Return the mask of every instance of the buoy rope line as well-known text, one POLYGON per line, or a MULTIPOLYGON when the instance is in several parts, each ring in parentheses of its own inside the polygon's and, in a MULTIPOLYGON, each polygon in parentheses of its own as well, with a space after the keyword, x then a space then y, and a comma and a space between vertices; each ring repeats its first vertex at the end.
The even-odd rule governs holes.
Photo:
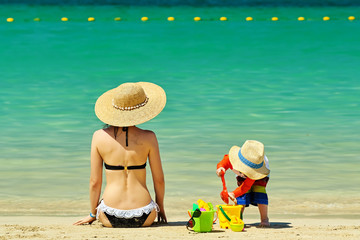
MULTIPOLYGON (((193 18, 193 21, 197 22, 202 21, 226 21, 230 20, 226 17, 224 16, 214 19, 216 18, 209 18, 201 19, 203 18, 197 16, 193 18)), ((285 21, 289 21, 289 19, 282 19, 278 17, 275 16, 270 18, 263 20, 265 19, 259 19, 261 20, 251 17, 247 17, 242 20, 248 21, 269 21, 267 20, 274 21, 274 22, 283 20, 285 21)), ((293 20, 302 21, 317 21, 320 19, 308 19, 304 17, 301 16, 293 20)), ((332 19, 328 16, 325 16, 321 18, 322 21, 339 20, 344 20, 339 18, 332 19)), ((150 20, 152 19, 146 16, 144 16, 138 19, 143 22, 151 21, 150 20)), ((71 20, 71 18, 65 17, 63 17, 58 20, 64 22, 72 21, 71 20)), ((176 21, 176 18, 172 16, 166 18, 166 20, 170 22, 175 21, 176 21)), ((9 17, 7 19, 6 17, 6 22, 15 22, 16 20, 15 18, 9 17)), ((120 17, 116 17, 112 20, 117 21, 127 21, 127 19, 123 19, 120 17)), ((92 22, 96 21, 95 17, 88 17, 87 20, 88 22, 92 22)), ((355 16, 349 16, 346 20, 352 21, 356 20, 355 16)), ((41 18, 37 17, 32 20, 35 22, 40 22, 41 18)), ((153 21, 159 21, 158 17, 153 21)), ((78 18, 76 21, 79 22, 78 18)), ((238 21, 240 20, 235 20, 238 21)))

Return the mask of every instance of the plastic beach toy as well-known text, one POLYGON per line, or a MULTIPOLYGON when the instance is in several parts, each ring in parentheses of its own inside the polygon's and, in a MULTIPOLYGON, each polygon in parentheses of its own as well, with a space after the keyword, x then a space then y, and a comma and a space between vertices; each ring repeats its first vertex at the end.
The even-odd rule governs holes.
POLYGON ((223 190, 220 194, 222 200, 227 204, 229 203, 229 199, 228 199, 229 197, 228 192, 226 186, 224 175, 224 172, 220 172, 222 182, 223 186, 223 190))
POLYGON ((208 203, 207 203, 201 199, 198 199, 197 204, 198 202, 198 207, 201 209, 199 210, 204 209, 205 211, 209 211, 210 209, 208 203))
POLYGON ((199 205, 194 203, 193 204, 193 209, 191 210, 195 211, 198 207, 199 209, 199 205))
MULTIPOLYGON (((200 216, 196 217, 193 217, 194 221, 194 223, 193 230, 196 232, 211 232, 212 230, 212 228, 214 216, 215 211, 203 211, 200 216)), ((194 215, 194 211, 191 211, 191 215, 193 216, 194 215)))
POLYGON ((188 211, 190 218, 186 226, 188 230, 192 229, 195 232, 211 232, 213 224, 216 220, 216 218, 214 222, 214 216, 215 212, 213 206, 210 202, 208 203, 207 203, 201 199, 198 199, 197 204, 193 203, 193 209, 188 211))
MULTIPOLYGON (((237 219, 240 219, 241 221, 241 210, 243 206, 241 205, 216 205, 216 206, 218 210, 218 218, 219 220, 220 228, 227 229, 231 228, 232 220, 233 218, 235 221, 235 216, 237 221, 233 223, 236 224, 236 222, 239 222, 237 219)), ((234 225, 235 228, 234 229, 237 227, 235 226, 234 225)))
POLYGON ((231 218, 230 227, 232 231, 239 232, 243 231, 244 227, 244 223, 239 217, 233 216, 231 218))
POLYGON ((209 211, 213 211, 214 209, 212 203, 209 202, 207 203, 209 207, 209 211))

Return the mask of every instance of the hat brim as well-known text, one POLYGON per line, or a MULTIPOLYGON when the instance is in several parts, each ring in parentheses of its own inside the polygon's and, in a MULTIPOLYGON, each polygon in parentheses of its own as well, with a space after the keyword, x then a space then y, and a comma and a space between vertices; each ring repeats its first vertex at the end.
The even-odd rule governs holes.
POLYGON ((229 154, 229 158, 232 165, 234 169, 243 173, 248 177, 251 179, 256 180, 266 177, 270 172, 270 171, 266 166, 265 161, 261 168, 257 169, 252 168, 244 164, 240 159, 238 155, 238 154, 241 149, 239 146, 234 146, 230 149, 229 154))
POLYGON ((110 125, 124 127, 137 125, 148 121, 155 117, 162 111, 165 106, 166 102, 166 95, 164 90, 159 86, 155 84, 147 82, 138 82, 137 84, 141 85, 145 93, 148 98, 148 102, 143 106, 139 108, 129 111, 125 111, 119 110, 113 107, 112 103, 114 96, 116 88, 110 90, 101 95, 97 100, 95 106, 95 113, 98 118, 103 122, 110 125))

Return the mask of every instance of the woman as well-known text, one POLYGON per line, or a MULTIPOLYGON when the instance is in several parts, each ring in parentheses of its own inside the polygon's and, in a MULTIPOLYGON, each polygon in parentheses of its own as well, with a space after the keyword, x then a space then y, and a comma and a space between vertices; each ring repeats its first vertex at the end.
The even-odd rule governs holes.
POLYGON ((99 97, 95 105, 95 113, 100 120, 109 125, 107 128, 96 131, 93 136, 91 148, 90 202, 91 208, 89 215, 73 224, 79 225, 93 222, 97 217, 105 227, 133 227, 150 226, 158 214, 158 223, 167 223, 164 207, 164 200, 165 184, 157 139, 155 134, 151 131, 139 129, 135 125, 143 123, 157 116, 162 110, 166 103, 166 96, 164 90, 159 86, 151 83, 140 82, 136 83, 125 83, 114 89, 109 90, 99 97), (156 203, 152 200, 146 185, 146 169, 147 158, 151 169, 156 199, 156 203), (103 193, 102 199, 99 203, 101 193, 103 164, 105 168, 106 180, 106 186, 103 193))

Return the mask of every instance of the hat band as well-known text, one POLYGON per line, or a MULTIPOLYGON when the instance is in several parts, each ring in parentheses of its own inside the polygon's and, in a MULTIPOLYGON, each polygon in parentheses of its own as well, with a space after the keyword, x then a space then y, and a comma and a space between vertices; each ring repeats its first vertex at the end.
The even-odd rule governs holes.
POLYGON ((117 106, 114 102, 114 99, 112 99, 112 104, 114 108, 122 111, 129 111, 140 108, 141 107, 145 106, 149 99, 150 98, 146 97, 144 102, 141 103, 134 106, 124 107, 117 106))
POLYGON ((264 162, 259 163, 261 164, 256 164, 252 162, 247 159, 241 154, 241 150, 239 150, 238 155, 242 163, 243 163, 247 166, 252 168, 257 169, 261 168, 263 166, 264 162))

